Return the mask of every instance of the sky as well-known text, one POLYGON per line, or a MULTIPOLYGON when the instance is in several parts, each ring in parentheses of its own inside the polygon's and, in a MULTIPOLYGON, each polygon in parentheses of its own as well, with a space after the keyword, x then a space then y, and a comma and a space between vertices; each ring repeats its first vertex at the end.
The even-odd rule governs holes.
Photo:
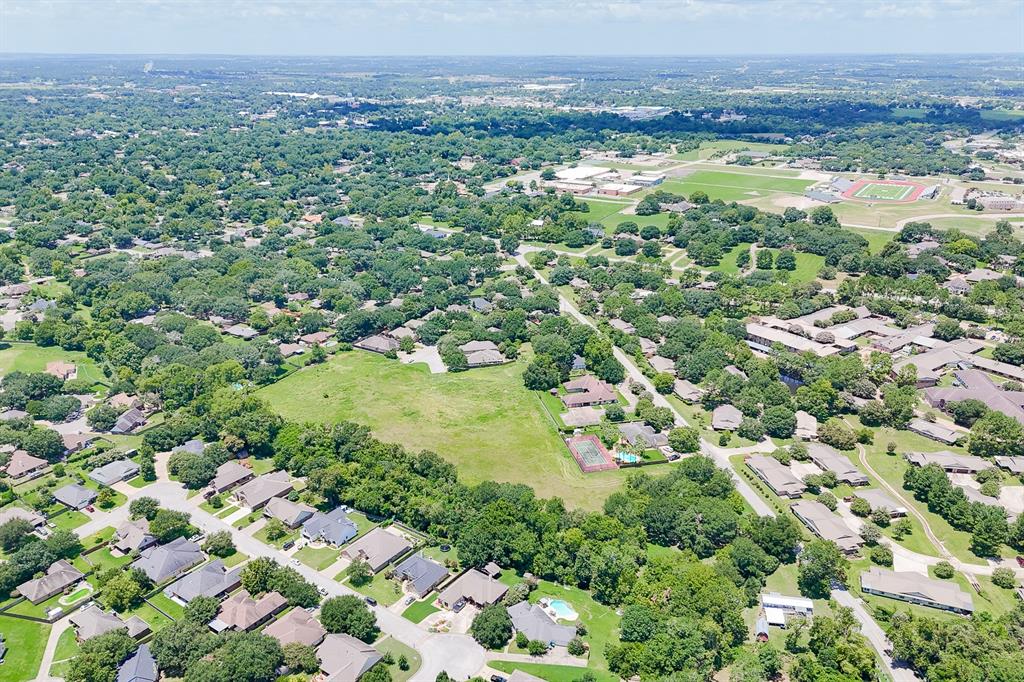
POLYGON ((890 53, 1024 53, 1024 0, 0 0, 0 53, 342 55, 680 55, 890 53))

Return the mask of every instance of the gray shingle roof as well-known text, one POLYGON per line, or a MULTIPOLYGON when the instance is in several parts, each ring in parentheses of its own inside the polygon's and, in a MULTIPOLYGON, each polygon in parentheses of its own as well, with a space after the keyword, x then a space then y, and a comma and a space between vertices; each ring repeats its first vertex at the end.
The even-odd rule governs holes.
POLYGON ((326 514, 318 512, 303 524, 302 535, 312 541, 320 540, 336 546, 342 545, 355 537, 359 533, 355 523, 350 520, 342 508, 339 507, 326 514))
POLYGON ((154 583, 159 584, 203 560, 204 556, 198 545, 183 538, 178 538, 164 545, 152 547, 144 551, 141 557, 132 564, 133 568, 140 568, 154 583))
POLYGON ((117 682, 156 682, 159 677, 159 671, 155 660, 149 649, 147 644, 142 644, 133 656, 122 663, 118 671, 117 682))
POLYGON ((556 624, 544 610, 541 606, 524 601, 507 608, 516 631, 522 632, 528 636, 530 640, 536 640, 546 643, 553 643, 558 646, 566 646, 576 635, 575 627, 556 624))
POLYGON ((426 595, 448 575, 448 570, 442 565, 415 553, 396 567, 395 574, 399 579, 411 582, 411 590, 422 597, 426 595))
POLYGON ((238 587, 241 582, 241 567, 229 571, 221 560, 217 559, 206 564, 182 577, 164 589, 164 594, 170 598, 176 598, 187 603, 200 596, 217 597, 238 587))
POLYGON ((76 510, 81 509, 91 504, 97 498, 97 492, 78 484, 69 484, 53 492, 53 497, 59 502, 76 510))

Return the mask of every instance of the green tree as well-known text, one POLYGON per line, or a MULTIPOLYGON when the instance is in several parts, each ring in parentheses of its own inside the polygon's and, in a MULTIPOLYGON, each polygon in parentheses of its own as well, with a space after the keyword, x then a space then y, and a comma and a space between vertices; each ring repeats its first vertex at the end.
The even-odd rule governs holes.
POLYGON ((834 542, 821 540, 814 540, 806 545, 800 559, 800 564, 798 568, 798 585, 802 594, 812 598, 827 598, 834 582, 845 586, 847 579, 847 571, 849 563, 834 542))
POLYGON ((692 427, 679 427, 671 430, 668 435, 668 442, 671 449, 679 453, 687 453, 698 452, 700 445, 699 441, 700 435, 698 430, 692 427))
POLYGON ((328 599, 321 605, 320 620, 326 630, 331 633, 345 633, 363 641, 369 643, 376 639, 378 632, 375 616, 362 599, 353 595, 345 595, 328 599))
POLYGON ((499 649, 505 646, 512 636, 512 622, 505 607, 500 604, 495 604, 486 607, 479 612, 471 624, 470 633, 479 644, 489 649, 499 649))
POLYGON ((360 558, 357 558, 352 561, 347 569, 350 583, 354 586, 359 587, 367 584, 373 579, 373 572, 368 562, 360 558))

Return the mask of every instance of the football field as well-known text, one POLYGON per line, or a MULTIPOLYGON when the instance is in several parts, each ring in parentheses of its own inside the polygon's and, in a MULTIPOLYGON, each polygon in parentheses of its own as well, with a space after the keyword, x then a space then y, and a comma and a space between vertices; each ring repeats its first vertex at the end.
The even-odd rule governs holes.
POLYGON ((868 183, 855 192, 854 196, 861 199, 875 199, 895 201, 900 201, 906 198, 915 188, 913 185, 909 185, 885 183, 868 183))

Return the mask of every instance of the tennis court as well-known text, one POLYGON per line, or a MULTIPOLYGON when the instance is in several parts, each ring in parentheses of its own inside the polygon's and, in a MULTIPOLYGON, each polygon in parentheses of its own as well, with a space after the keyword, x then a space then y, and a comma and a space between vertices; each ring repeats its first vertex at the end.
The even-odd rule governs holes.
POLYGON ((567 440, 566 443, 582 472, 587 473, 618 468, 611 456, 597 437, 591 434, 576 436, 567 440))

